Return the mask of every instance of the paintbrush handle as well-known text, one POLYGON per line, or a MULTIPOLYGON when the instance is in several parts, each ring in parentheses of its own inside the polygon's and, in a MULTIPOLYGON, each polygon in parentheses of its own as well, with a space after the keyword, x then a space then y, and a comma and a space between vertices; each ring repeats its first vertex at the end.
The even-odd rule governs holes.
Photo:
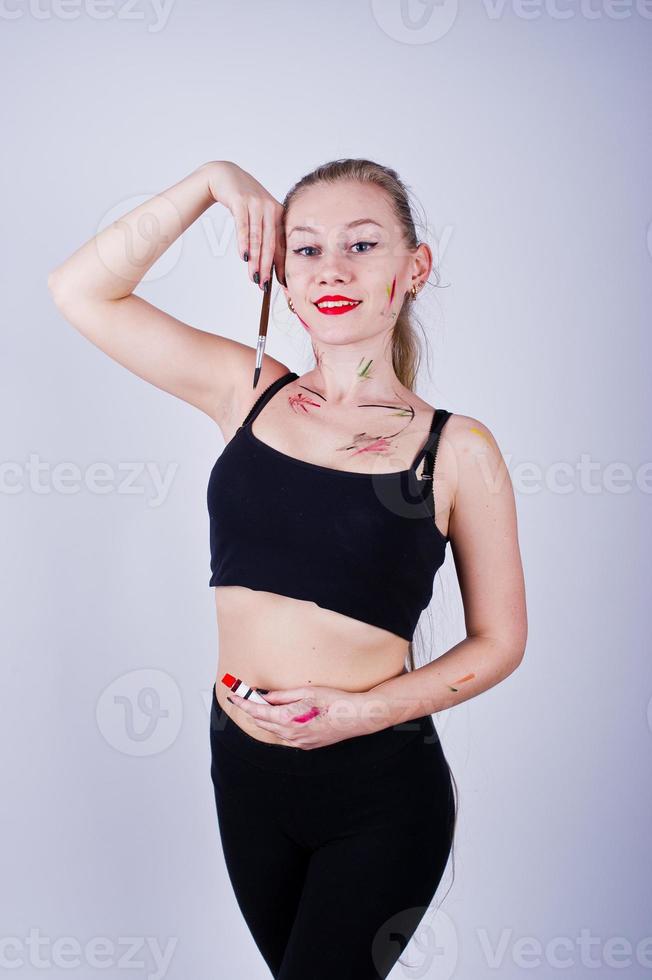
POLYGON ((255 389, 261 372, 263 358, 266 340, 269 316, 271 292, 271 282, 268 280, 268 288, 264 290, 257 344, 256 351, 256 358, 254 374, 253 388, 255 389))

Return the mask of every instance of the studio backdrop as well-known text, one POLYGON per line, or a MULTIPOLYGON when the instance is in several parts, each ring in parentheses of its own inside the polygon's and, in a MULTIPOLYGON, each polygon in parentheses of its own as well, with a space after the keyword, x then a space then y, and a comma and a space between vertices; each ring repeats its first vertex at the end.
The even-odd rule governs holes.
MULTIPOLYGON (((421 924, 392 976, 444 978, 644 977, 652 974, 652 931, 649 915, 652 719, 648 618, 650 463, 649 335, 652 258, 650 125, 652 6, 644 0, 458 2, 206 2, 179 0, 94 3, 17 0, 0 11, 3 76, 2 407, 2 632, 0 732, 3 758, 0 971, 17 978, 136 976, 151 979, 265 978, 268 974, 236 905, 219 845, 209 773, 208 721, 218 642, 210 579, 206 481, 225 441, 209 417, 123 369, 66 322, 48 290, 48 274, 101 229, 209 160, 233 160, 278 197, 318 163, 360 157, 394 168, 410 189, 420 226, 439 266, 416 304, 425 343, 416 391, 432 405, 482 420, 496 436, 514 485, 530 627, 523 663, 503 684, 434 718, 460 793, 453 888, 421 924)), ((149 270, 136 293, 187 323, 255 347, 262 294, 247 279, 230 213, 216 203, 149 270)), ((420 629, 430 660, 464 637, 464 616, 450 553, 420 629)), ((314 364, 310 344, 273 279, 267 351, 300 375, 314 364)))

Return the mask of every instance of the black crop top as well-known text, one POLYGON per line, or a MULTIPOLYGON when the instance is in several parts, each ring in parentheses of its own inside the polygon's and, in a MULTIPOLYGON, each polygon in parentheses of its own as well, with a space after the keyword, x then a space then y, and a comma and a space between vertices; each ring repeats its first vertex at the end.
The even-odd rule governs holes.
POLYGON ((262 408, 277 391, 300 376, 291 371, 274 382, 262 393, 215 463, 208 482, 207 500, 210 523, 211 586, 237 585, 308 601, 411 640, 420 616, 431 600, 435 574, 443 563, 448 540, 435 525, 432 479, 440 431, 452 413, 441 409, 434 411, 429 438, 409 469, 392 473, 356 473, 318 465, 284 454, 256 438, 250 426, 262 408), (424 473, 420 479, 415 471, 425 455, 424 473))

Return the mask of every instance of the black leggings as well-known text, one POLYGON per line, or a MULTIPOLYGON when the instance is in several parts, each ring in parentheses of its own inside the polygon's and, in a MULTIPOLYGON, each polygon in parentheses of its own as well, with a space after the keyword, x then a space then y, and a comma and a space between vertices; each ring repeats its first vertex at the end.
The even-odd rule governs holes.
POLYGON ((386 977, 429 908, 446 866, 452 844, 454 801, 450 771, 430 715, 406 723, 310 750, 262 742, 243 731, 222 709, 213 690, 210 728, 211 772, 225 862, 238 904, 259 950, 276 980, 375 980, 386 977))

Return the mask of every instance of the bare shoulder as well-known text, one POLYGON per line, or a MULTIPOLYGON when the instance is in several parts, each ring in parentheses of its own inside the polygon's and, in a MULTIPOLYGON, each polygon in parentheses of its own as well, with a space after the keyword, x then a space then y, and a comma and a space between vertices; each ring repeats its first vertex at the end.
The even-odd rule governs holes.
POLYGON ((502 454, 495 437, 488 425, 477 418, 453 412, 447 420, 442 430, 438 451, 438 463, 447 474, 447 480, 451 494, 451 511, 455 506, 460 491, 472 492, 474 483, 492 481, 501 473, 509 479, 502 454))
POLYGON ((253 389, 253 380, 256 361, 256 349, 240 344, 239 356, 232 375, 233 389, 231 410, 225 418, 217 421, 227 443, 232 437, 236 430, 265 389, 292 370, 282 362, 265 353, 257 386, 253 389))
POLYGON ((497 442, 492 431, 487 424, 476 418, 458 413, 452 413, 446 423, 442 433, 455 451, 461 454, 474 454, 478 451, 488 452, 492 449, 495 453, 500 454, 497 442))
POLYGON ((503 454, 494 434, 486 423, 474 417, 456 414, 451 417, 444 428, 445 437, 442 448, 452 490, 450 522, 451 541, 456 552, 456 561, 471 563, 471 556, 485 555, 486 562, 496 561, 497 550, 504 556, 511 552, 515 558, 517 550, 517 518, 515 497, 512 482, 503 454))

